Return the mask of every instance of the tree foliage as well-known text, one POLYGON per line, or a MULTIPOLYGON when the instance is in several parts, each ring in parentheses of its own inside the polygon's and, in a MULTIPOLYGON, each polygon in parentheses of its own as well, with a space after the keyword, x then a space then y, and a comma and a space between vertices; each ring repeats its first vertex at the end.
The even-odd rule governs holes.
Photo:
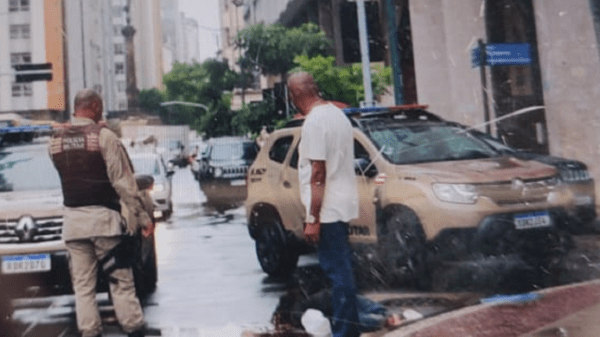
POLYGON ((318 55, 327 55, 332 43, 315 23, 306 23, 299 27, 287 28, 280 24, 276 24, 268 25, 260 24, 249 26, 238 33, 238 43, 243 51, 243 55, 239 61, 243 68, 247 68, 256 67, 260 68, 263 74, 279 75, 285 73, 294 67, 294 58, 298 55, 304 54, 310 57, 318 55))
POLYGON ((146 111, 154 114, 158 114, 161 110, 160 104, 165 101, 162 92, 155 88, 150 89, 144 89, 140 91, 139 95, 139 99, 140 107, 146 111))
POLYGON ((187 124, 192 128, 209 136, 227 135, 231 134, 230 122, 232 114, 230 110, 231 98, 226 92, 231 91, 238 78, 238 74, 231 70, 226 63, 211 59, 200 64, 196 63, 191 65, 180 63, 176 63, 171 71, 162 78, 165 86, 164 101, 180 101, 203 104, 208 110, 198 107, 175 105, 163 108, 163 118, 169 124, 187 124))
MULTIPOLYGON (((358 63, 343 67, 334 65, 336 59, 332 56, 316 56, 311 58, 304 55, 300 55, 295 58, 296 68, 292 70, 293 72, 304 71, 311 73, 315 79, 325 99, 341 101, 349 104, 352 106, 359 106, 360 101, 364 101, 364 89, 362 71, 362 65, 358 63)), ((390 67, 375 65, 371 65, 373 95, 376 97, 383 94, 392 81, 392 71, 390 67)))

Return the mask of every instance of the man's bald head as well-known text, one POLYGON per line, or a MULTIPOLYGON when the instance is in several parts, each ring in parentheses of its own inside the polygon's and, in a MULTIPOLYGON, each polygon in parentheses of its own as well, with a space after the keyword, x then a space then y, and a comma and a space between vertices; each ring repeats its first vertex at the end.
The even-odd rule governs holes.
POLYGON ((97 122, 101 119, 103 106, 102 99, 100 95, 93 90, 89 89, 81 89, 76 95, 74 101, 75 116, 89 118, 97 122))
POLYGON ((293 73, 288 79, 287 83, 291 99, 298 110, 304 115, 308 114, 313 104, 321 100, 319 88, 311 74, 307 72, 299 72, 297 73, 293 73))

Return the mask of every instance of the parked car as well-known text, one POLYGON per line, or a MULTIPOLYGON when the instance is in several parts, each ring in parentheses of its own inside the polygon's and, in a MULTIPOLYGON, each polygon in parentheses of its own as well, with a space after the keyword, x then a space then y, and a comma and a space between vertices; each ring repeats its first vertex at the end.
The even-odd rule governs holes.
POLYGON ((580 161, 549 155, 540 154, 528 152, 513 148, 505 144, 502 140, 477 130, 470 129, 469 132, 483 140, 495 149, 503 153, 525 160, 535 160, 556 167, 559 173, 559 178, 562 183, 572 194, 572 204, 567 208, 570 224, 567 228, 572 234, 586 234, 595 233, 597 230, 595 222, 597 218, 595 199, 595 183, 593 178, 589 173, 587 165, 580 161))
MULTIPOLYGON (((420 280, 426 284, 429 269, 426 261, 444 258, 460 258, 473 254, 492 255, 509 254, 531 261, 540 261, 563 254, 570 248, 570 235, 563 229, 571 195, 559 187, 557 168, 535 161, 522 159, 497 151, 481 140, 464 133, 462 128, 445 121, 420 106, 411 106, 362 110, 344 109, 350 116, 362 112, 362 116, 349 117, 354 127, 355 168, 360 198, 359 218, 350 223, 349 231, 351 243, 363 243, 372 248, 374 264, 390 283, 420 280)), ((287 127, 273 132, 251 167, 248 176, 248 197, 246 203, 249 233, 256 242, 256 254, 263 270, 272 275, 284 275, 294 270, 299 254, 307 252, 303 231, 305 211, 300 199, 298 176, 298 148, 302 120, 293 120, 287 127)))
POLYGON ((150 152, 134 152, 129 155, 136 173, 153 176, 154 182, 149 192, 154 202, 154 217, 157 219, 166 219, 170 217, 173 211, 172 192, 172 177, 174 173, 173 167, 166 164, 161 154, 150 152))
POLYGON ((258 151, 258 147, 255 142, 246 138, 238 137, 220 137, 209 140, 205 151, 199 161, 199 170, 197 176, 201 188, 207 199, 207 203, 221 212, 227 209, 238 207, 243 204, 247 196, 247 191, 246 180, 248 168, 254 160, 258 151))
MULTIPOLYGON (((63 216, 64 209, 60 178, 49 156, 46 142, 15 146, 10 146, 0 149, 0 281, 4 291, 14 298, 34 295, 38 296, 73 293, 68 264, 68 254, 62 238, 63 216)), ((154 291, 157 279, 154 240, 154 236, 144 237, 140 234, 135 239, 138 255, 134 256, 135 262, 136 287, 141 297, 154 291)), ((99 274, 98 291, 108 291, 108 286, 106 279, 99 274)))

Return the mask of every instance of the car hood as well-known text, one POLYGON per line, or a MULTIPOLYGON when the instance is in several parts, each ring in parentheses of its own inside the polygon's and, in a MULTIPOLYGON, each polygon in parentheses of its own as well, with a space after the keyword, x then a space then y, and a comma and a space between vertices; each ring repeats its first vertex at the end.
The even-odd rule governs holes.
POLYGON ((568 159, 549 155, 544 155, 526 152, 518 152, 513 155, 524 160, 535 160, 546 164, 555 166, 562 170, 583 170, 587 169, 587 165, 585 163, 575 160, 568 159))
POLYGON ((439 182, 458 183, 486 183, 504 181, 510 181, 517 178, 524 180, 543 178, 556 175, 557 171, 554 167, 534 161, 528 161, 508 156, 494 158, 471 160, 451 161, 428 163, 414 165, 414 170, 410 169, 412 174, 424 174, 437 177, 439 182))
POLYGON ((0 193, 0 219, 5 219, 18 218, 25 214, 33 217, 43 217, 62 216, 64 208, 62 191, 59 189, 54 190, 27 191, 5 192, 0 193))

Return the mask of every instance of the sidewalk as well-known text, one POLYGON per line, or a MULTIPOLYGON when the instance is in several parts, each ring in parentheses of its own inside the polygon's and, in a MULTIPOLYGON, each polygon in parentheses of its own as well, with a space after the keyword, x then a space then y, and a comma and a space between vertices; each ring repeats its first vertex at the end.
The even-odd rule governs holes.
POLYGON ((480 304, 451 312, 406 325, 385 334, 386 337, 448 337, 452 336, 467 337, 543 337, 556 336, 585 337, 600 336, 600 284, 600 280, 586 282, 546 289, 533 293, 541 295, 536 299, 524 302, 500 302, 480 304))

